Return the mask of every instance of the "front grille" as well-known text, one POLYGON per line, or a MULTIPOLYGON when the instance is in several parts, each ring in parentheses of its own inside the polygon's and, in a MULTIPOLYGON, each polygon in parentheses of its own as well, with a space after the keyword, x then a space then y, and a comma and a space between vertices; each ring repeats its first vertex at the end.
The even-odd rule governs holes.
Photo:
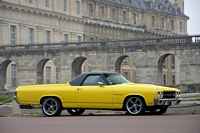
POLYGON ((163 94, 163 98, 175 98, 175 91, 164 91, 163 94))

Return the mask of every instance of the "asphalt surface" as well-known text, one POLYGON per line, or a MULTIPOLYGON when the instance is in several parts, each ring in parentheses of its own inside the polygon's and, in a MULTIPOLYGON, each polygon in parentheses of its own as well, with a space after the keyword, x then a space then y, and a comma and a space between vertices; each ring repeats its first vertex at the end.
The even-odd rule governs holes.
POLYGON ((112 115, 108 115, 88 116, 67 116, 51 117, 37 116, 15 117, 0 117, 0 132, 3 133, 199 133, 200 129, 200 115, 165 115, 167 114, 160 116, 147 115, 139 116, 112 115))
POLYGON ((200 101, 182 101, 180 105, 176 106, 170 107, 165 114, 161 115, 150 115, 147 111, 147 113, 141 116, 133 116, 122 114, 125 113, 120 111, 100 110, 86 110, 83 115, 79 116, 72 116, 67 113, 64 109, 60 116, 56 117, 47 117, 43 115, 41 109, 21 109, 21 115, 12 115, 12 104, 8 104, 0 106, 0 113, 4 116, 0 118, 0 133, 62 133, 199 133, 200 129, 200 101))

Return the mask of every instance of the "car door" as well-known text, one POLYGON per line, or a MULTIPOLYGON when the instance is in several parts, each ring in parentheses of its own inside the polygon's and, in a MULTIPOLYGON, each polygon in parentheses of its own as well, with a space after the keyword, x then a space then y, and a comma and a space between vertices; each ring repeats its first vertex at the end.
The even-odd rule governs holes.
POLYGON ((110 85, 106 85, 105 86, 105 81, 102 79, 101 75, 88 75, 82 83, 81 86, 78 87, 76 91, 76 98, 77 106, 81 107, 94 108, 103 108, 112 107, 112 88, 110 85), (104 83, 102 86, 98 85, 98 82, 100 82, 104 83))

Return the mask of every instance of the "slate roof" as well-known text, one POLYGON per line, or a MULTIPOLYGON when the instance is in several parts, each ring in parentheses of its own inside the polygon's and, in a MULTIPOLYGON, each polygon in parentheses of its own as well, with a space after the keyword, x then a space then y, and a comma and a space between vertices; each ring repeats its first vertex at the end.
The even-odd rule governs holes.
POLYGON ((180 8, 178 9, 179 11, 180 12, 176 13, 178 11, 175 11, 174 5, 169 1, 168 0, 160 0, 160 3, 158 7, 156 7, 154 1, 156 0, 105 0, 108 2, 117 4, 126 6, 134 8, 136 8, 144 10, 150 10, 163 13, 178 16, 189 18, 189 17, 184 14, 184 13, 180 11, 180 8), (165 1, 168 1, 169 3, 169 8, 167 9, 165 9, 165 5, 164 7, 165 1), (171 10, 168 9, 171 8, 171 10))

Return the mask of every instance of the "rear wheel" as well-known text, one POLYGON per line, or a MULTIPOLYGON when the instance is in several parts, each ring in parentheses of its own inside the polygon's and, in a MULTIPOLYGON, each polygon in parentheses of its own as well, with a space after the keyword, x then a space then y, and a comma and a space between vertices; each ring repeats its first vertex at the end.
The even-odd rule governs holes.
POLYGON ((161 107, 159 108, 158 108, 150 110, 150 113, 156 115, 161 115, 165 113, 167 111, 168 107, 161 107))
POLYGON ((125 108, 127 112, 127 114, 134 115, 139 115, 144 113, 146 106, 144 100, 140 97, 134 96, 132 96, 128 98, 125 102, 125 108))
POLYGON ((86 110, 84 109, 67 109, 68 113, 75 116, 80 115, 86 110))
POLYGON ((60 102, 57 98, 52 97, 49 97, 45 98, 42 102, 42 109, 43 113, 47 116, 55 116, 60 115, 60 114, 62 110, 62 106, 60 102))

